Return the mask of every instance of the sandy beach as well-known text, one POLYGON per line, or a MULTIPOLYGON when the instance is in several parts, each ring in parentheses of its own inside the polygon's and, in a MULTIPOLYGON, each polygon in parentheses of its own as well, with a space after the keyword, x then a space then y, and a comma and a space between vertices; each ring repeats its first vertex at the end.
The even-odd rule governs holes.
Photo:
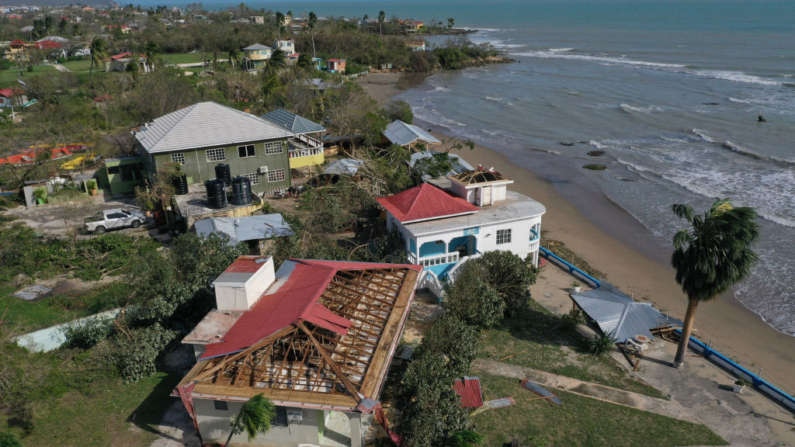
MULTIPOLYGON (((653 302, 657 308, 678 318, 683 319, 687 300, 675 280, 674 270, 667 264, 639 252, 626 243, 602 230, 559 194, 552 183, 530 171, 517 166, 502 154, 487 147, 477 146, 472 151, 466 150, 459 154, 473 165, 481 164, 494 168, 516 181, 510 188, 545 204, 547 211, 541 223, 545 238, 561 241, 590 264, 606 274, 607 280, 637 300, 653 302)), ((795 338, 778 332, 732 297, 726 296, 717 301, 700 305, 696 319, 694 336, 706 342, 711 340, 714 348, 755 372, 762 368, 762 376, 791 394, 795 391, 795 338)), ((373 74, 359 81, 365 90, 381 103, 402 91, 417 85, 423 78, 408 79, 396 73, 373 74)), ((631 217, 625 215, 623 222, 615 221, 616 226, 632 227, 631 217)), ((449 135, 436 131, 434 135, 443 140, 451 139, 449 135)), ((527 157, 534 157, 534 153, 528 150, 527 157)))

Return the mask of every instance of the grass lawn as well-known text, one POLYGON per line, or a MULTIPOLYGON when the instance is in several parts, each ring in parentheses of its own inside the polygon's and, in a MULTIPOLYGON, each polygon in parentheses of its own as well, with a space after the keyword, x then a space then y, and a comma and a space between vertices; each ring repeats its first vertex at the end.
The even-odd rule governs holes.
POLYGON ((531 301, 529 308, 512 319, 508 319, 499 327, 481 331, 480 356, 513 364, 528 367, 582 380, 592 382, 656 397, 664 397, 659 391, 636 379, 629 377, 627 371, 621 368, 608 356, 595 357, 589 353, 584 338, 574 331, 565 331, 556 327, 560 320, 535 301, 531 301))
POLYGON ((72 391, 34 407, 31 432, 21 439, 27 447, 37 446, 148 446, 156 437, 155 432, 164 412, 176 400, 168 395, 178 382, 178 378, 159 371, 156 375, 132 384, 125 384, 119 379, 108 379, 92 383, 88 393, 72 391))
MULTIPOLYGON (((211 58, 213 54, 202 52, 198 52, 194 53, 187 53, 165 54, 160 55, 165 61, 166 64, 178 64, 195 63, 202 62, 206 59, 204 57, 211 58)), ((227 55, 219 53, 218 58, 221 59, 225 59, 227 55)))
MULTIPOLYGON (((60 64, 73 72, 89 72, 91 65, 91 60, 81 60, 77 61, 70 61, 60 64)), ((104 67, 100 67, 100 68, 104 70, 104 67)), ((98 69, 95 67, 95 71, 98 69)))
POLYGON ((127 286, 120 282, 115 282, 93 290, 77 292, 76 296, 71 294, 50 296, 35 302, 30 302, 11 296, 16 290, 9 286, 0 286, 0 316, 5 312, 5 323, 16 334, 22 334, 73 320, 117 307, 128 294, 127 286))
POLYGON ((14 68, 6 70, 0 70, 0 88, 7 88, 13 86, 21 86, 17 81, 17 79, 21 79, 24 81, 38 74, 57 71, 54 67, 47 65, 33 66, 33 72, 29 72, 25 69, 22 70, 22 76, 18 73, 21 71, 17 68, 14 68))
POLYGON ((518 405, 488 411, 470 418, 477 431, 485 436, 483 446, 503 446, 516 436, 524 445, 541 446, 645 446, 726 445, 725 441, 706 427, 677 420, 563 392, 558 393, 564 405, 559 406, 543 401, 527 401, 536 395, 522 388, 517 380, 480 374, 485 400, 512 396, 518 405))

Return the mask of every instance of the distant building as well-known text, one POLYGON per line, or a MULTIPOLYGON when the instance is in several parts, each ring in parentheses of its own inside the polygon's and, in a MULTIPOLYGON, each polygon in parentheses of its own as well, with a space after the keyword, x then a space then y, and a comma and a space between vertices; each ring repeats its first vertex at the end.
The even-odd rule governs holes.
POLYGON ((416 148, 418 144, 422 144, 426 146, 431 145, 438 145, 442 142, 429 133, 417 126, 404 123, 403 121, 397 120, 388 125, 382 135, 382 143, 394 144, 406 147, 412 149, 416 148))
POLYGON ((0 89, 0 107, 12 107, 21 106, 28 101, 27 97, 24 91, 16 87, 0 89))
POLYGON ((425 51, 426 49, 426 44, 425 40, 406 40, 405 42, 406 46, 413 50, 414 51, 425 51))
POLYGON ((131 30, 129 26, 127 25, 107 25, 106 27, 108 31, 113 31, 114 29, 118 29, 124 34, 128 34, 131 30))
POLYGON ((248 255, 260 255, 268 251, 272 244, 272 239, 294 235, 293 230, 280 213, 271 214, 239 217, 215 217, 199 220, 194 223, 196 234, 205 238, 214 233, 227 235, 229 239, 229 245, 236 245, 244 242, 248 247, 248 255))
POLYGON ((143 158, 140 156, 131 156, 133 157, 113 158, 105 159, 105 166, 97 171, 97 179, 99 187, 104 190, 108 190, 113 194, 125 194, 134 192, 136 186, 143 186, 147 176, 143 158))
POLYGON ((18 39, 13 41, 9 44, 8 48, 3 55, 3 58, 13 61, 24 61, 28 60, 27 49, 33 45, 29 43, 18 39))
POLYGON ((346 65, 347 61, 343 59, 328 59, 327 62, 327 71, 331 73, 345 73, 346 69, 346 65))
POLYGON ((249 19, 249 23, 259 25, 264 25, 265 21, 265 17, 263 16, 250 16, 249 19))
POLYGON ((287 55, 295 54, 295 44, 293 39, 275 39, 273 46, 274 50, 278 49, 282 51, 287 55))
POLYGON ((273 49, 267 46, 259 44, 254 44, 243 49, 244 55, 243 63, 245 68, 260 70, 264 67, 271 56, 273 49))

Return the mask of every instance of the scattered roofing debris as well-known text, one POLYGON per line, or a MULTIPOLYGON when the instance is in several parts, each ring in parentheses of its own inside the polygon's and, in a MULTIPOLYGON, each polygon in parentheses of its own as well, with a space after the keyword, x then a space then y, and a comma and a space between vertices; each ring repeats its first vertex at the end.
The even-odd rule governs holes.
POLYGON ((347 175, 352 176, 358 173, 359 168, 364 164, 364 161, 350 158, 345 158, 336 160, 329 164, 321 174, 328 175, 347 175))
POLYGON ((522 387, 540 396, 539 400, 546 400, 557 405, 562 405, 562 402, 558 396, 554 394, 537 384, 528 380, 523 380, 521 383, 522 387))
POLYGON ((507 181, 511 181, 511 180, 498 172, 490 170, 483 170, 481 165, 478 169, 461 173, 452 177, 455 180, 465 185, 507 181))
POLYGON ((596 322, 603 333, 608 334, 612 333, 619 342, 639 336, 644 336, 650 339, 655 338, 650 329, 673 324, 681 325, 680 321, 660 312, 652 307, 651 303, 639 303, 616 289, 609 291, 604 288, 600 288, 580 293, 572 293, 571 296, 580 308, 592 319, 596 322))
POLYGON ((402 146, 408 146, 417 141, 427 144, 442 144, 439 140, 429 133, 414 125, 407 124, 400 120, 396 120, 387 126, 383 134, 390 143, 402 146))
POLYGON ((501 398, 485 401, 482 406, 469 415, 472 416, 494 409, 512 406, 517 404, 516 403, 513 397, 504 397, 506 398, 501 398))
POLYGON ((453 384, 453 389, 461 398, 461 408, 479 408, 484 405, 480 381, 478 377, 465 377, 462 379, 456 379, 453 384))
POLYGON ((36 285, 31 285, 20 290, 14 293, 13 296, 28 301, 32 301, 38 298, 51 292, 53 290, 44 286, 36 285))

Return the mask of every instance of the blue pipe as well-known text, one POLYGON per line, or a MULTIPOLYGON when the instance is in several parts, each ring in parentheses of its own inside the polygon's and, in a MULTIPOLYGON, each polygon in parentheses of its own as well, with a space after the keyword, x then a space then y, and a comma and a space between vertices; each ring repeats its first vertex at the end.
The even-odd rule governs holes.
POLYGON ((601 287, 600 281, 578 268, 543 247, 539 247, 542 255, 547 258, 552 258, 561 263, 568 268, 569 273, 577 272, 581 275, 586 279, 592 282, 595 286, 596 289, 601 287))

